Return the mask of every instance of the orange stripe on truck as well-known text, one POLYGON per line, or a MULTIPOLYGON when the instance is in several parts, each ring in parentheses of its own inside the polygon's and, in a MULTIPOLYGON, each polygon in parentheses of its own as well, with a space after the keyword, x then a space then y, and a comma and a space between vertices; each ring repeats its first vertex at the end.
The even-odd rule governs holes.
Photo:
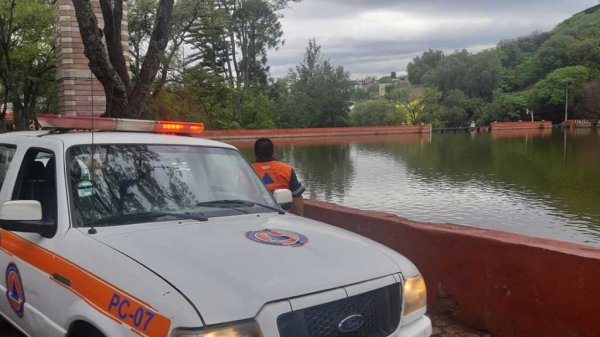
POLYGON ((47 274, 55 281, 74 293, 103 314, 116 321, 127 325, 135 332, 143 336, 152 337, 167 337, 170 327, 170 320, 146 303, 142 301, 73 263, 19 236, 5 230, 0 230, 0 248, 47 274))

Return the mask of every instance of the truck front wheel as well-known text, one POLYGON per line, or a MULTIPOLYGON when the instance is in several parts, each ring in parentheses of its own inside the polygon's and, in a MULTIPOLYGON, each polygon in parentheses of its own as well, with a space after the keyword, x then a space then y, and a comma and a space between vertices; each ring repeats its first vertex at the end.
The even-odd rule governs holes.
POLYGON ((105 335, 89 323, 81 321, 78 321, 73 324, 67 337, 106 337, 105 335))

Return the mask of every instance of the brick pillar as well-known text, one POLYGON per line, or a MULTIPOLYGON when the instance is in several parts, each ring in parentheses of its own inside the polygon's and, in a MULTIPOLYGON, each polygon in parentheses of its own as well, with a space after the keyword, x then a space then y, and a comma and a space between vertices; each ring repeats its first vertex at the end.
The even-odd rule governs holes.
MULTIPOLYGON (((59 114, 82 115, 99 115, 105 112, 106 106, 106 100, 103 87, 92 73, 88 65, 88 60, 85 56, 74 7, 70 0, 57 0, 56 5, 58 14, 56 22, 57 38, 56 58, 57 64, 59 114)), ((128 59, 128 43, 127 6, 125 3, 122 27, 122 41, 126 59, 128 59)), ((100 28, 104 26, 98 0, 92 0, 100 28)))

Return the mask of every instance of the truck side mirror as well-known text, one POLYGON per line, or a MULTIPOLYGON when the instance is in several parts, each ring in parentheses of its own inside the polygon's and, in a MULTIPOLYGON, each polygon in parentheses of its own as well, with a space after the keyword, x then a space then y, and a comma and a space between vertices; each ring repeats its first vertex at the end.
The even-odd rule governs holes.
POLYGON ((291 191, 287 189, 278 189, 273 192, 273 196, 276 202, 285 210, 289 210, 292 206, 293 198, 291 191))
POLYGON ((34 200, 15 200, 13 201, 6 201, 0 205, 0 228, 10 231, 21 232, 37 233, 47 238, 53 237, 56 232, 56 223, 43 222, 43 216, 41 202, 34 200))
POLYGON ((6 201, 0 205, 0 220, 7 221, 38 221, 42 220, 42 207, 40 202, 35 200, 17 200, 13 201, 6 201))

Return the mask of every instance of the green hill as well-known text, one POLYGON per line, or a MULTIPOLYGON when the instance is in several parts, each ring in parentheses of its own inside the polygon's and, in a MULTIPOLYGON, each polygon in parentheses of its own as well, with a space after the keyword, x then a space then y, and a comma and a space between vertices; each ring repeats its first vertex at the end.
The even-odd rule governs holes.
POLYGON ((450 117, 443 113, 444 109, 424 114, 424 118, 436 119, 429 122, 450 126, 466 125, 469 120, 477 120, 481 123, 497 120, 526 119, 525 109, 534 109, 537 118, 560 122, 564 118, 565 90, 569 91, 570 118, 600 118, 600 11, 600 4, 576 14, 563 22, 550 32, 535 32, 528 36, 502 41, 495 48, 474 54, 464 50, 448 55, 431 50, 416 58, 407 66, 408 77, 413 85, 433 87, 441 92, 440 107, 455 110, 450 117), (462 95, 464 99, 459 105, 454 98, 452 106, 443 102, 449 96, 457 97, 462 95))

